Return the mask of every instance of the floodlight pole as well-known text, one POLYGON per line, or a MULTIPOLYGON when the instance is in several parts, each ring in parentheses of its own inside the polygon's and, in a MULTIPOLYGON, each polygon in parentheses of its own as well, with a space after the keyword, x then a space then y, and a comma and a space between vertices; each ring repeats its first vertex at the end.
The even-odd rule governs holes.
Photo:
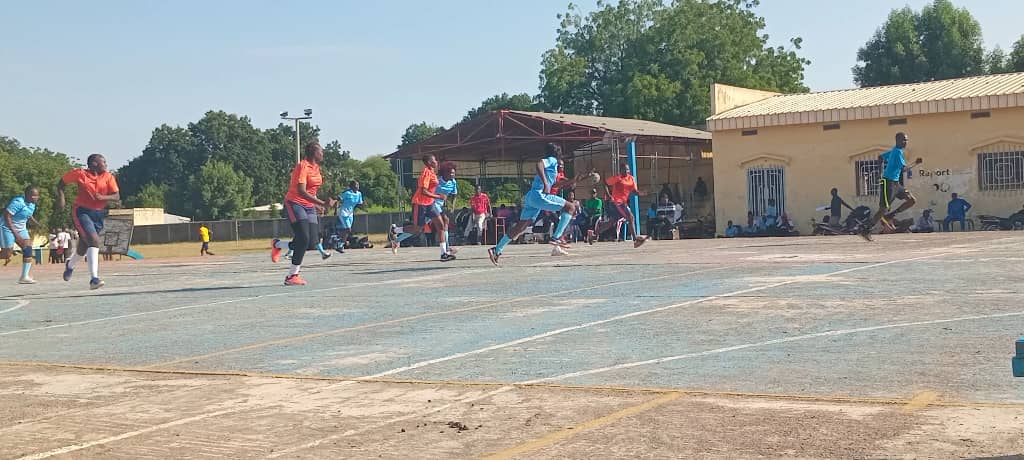
POLYGON ((301 160, 301 148, 300 133, 299 126, 300 120, 307 120, 312 118, 312 116, 289 117, 285 115, 282 115, 281 118, 287 120, 293 120, 295 127, 296 154, 296 163, 299 163, 301 160))

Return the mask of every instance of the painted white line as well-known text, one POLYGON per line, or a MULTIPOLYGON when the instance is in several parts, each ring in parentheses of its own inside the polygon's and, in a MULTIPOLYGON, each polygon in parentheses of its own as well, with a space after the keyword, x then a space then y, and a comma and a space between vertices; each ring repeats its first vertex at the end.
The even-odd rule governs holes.
POLYGON ((282 292, 248 297, 231 299, 208 303, 188 305, 107 317, 68 323, 2 332, 0 336, 4 336, 60 328, 98 323, 129 318, 192 309, 202 308, 261 299, 286 296, 299 296, 306 297, 308 294, 360 287, 417 282, 443 277, 458 276, 485 270, 479 269, 477 270, 467 270, 460 272, 429 275, 420 277, 359 283, 350 284, 328 288, 308 289, 282 287, 282 292))
POLYGON ((180 358, 174 360, 151 365, 145 367, 164 367, 187 362, 196 361, 239 352, 263 348, 270 346, 284 345, 354 331, 418 320, 432 317, 462 313, 541 298, 558 296, 602 288, 652 281, 669 278, 677 278, 689 275, 725 269, 730 267, 713 268, 646 278, 608 283, 565 291, 527 296, 479 305, 402 317, 384 321, 341 328, 315 333, 252 344, 240 347, 190 357, 180 358))
POLYGON ((30 302, 29 300, 19 300, 15 306, 7 309, 5 310, 0 310, 0 314, 2 314, 17 310, 23 307, 28 305, 30 302))
MULTIPOLYGON (((704 297, 688 301, 660 307, 623 314, 609 318, 558 329, 478 349, 423 361, 365 377, 360 379, 373 379, 392 375, 444 362, 493 351, 586 328, 608 323, 706 302, 715 299, 733 297, 783 286, 799 282, 801 278, 789 280, 756 287, 739 290, 723 294, 704 297)), ((951 254, 948 252, 889 261, 850 268, 817 276, 831 276, 880 267, 887 265, 939 257, 951 254)), ((981 249, 963 250, 957 252, 969 252, 981 249)))
POLYGON ((276 458, 290 454, 298 451, 316 447, 326 442, 344 437, 356 435, 381 428, 381 427, 411 419, 422 417, 445 410, 458 404, 472 403, 516 388, 512 386, 504 386, 495 390, 473 397, 462 399, 446 404, 428 410, 391 419, 368 426, 363 426, 357 430, 350 430, 286 449, 269 454, 266 458, 276 458))
POLYGON ((622 364, 564 374, 558 376, 521 382, 523 384, 530 384, 562 380, 570 378, 595 374, 635 367, 662 363, 691 358, 695 358, 746 349, 763 347, 778 344, 812 339, 822 337, 832 337, 880 330, 921 326, 967 321, 1018 316, 1024 316, 1024 312, 1010 312, 996 314, 968 316, 936 320, 899 323, 840 330, 835 330, 789 337, 753 343, 744 344, 692 353, 684 354, 622 364))
POLYGON ((200 420, 223 415, 248 409, 248 407, 236 408, 222 410, 173 421, 122 434, 84 443, 77 444, 19 458, 18 460, 38 460, 68 453, 99 445, 117 441, 133 437, 154 431, 185 424, 200 420))

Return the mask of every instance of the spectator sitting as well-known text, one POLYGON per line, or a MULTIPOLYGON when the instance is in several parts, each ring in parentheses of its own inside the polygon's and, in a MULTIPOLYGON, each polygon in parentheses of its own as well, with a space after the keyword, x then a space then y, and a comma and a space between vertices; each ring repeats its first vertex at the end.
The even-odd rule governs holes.
POLYGON ((743 228, 743 234, 749 236, 755 236, 761 234, 763 229, 761 225, 761 220, 754 216, 753 212, 748 212, 747 221, 747 226, 743 228))
POLYGON ((740 226, 734 224, 732 220, 728 220, 725 235, 726 238, 732 238, 737 237, 741 235, 743 230, 740 226))
POLYGON ((596 227, 597 221, 603 216, 603 200, 598 195, 597 188, 591 190, 591 198, 584 202, 584 208, 588 219, 585 227, 588 229, 592 229, 596 227))
POLYGON ((789 219, 788 213, 783 213, 779 222, 778 230, 785 234, 794 233, 795 229, 790 218, 789 219))
POLYGON ((950 223, 953 221, 960 221, 960 231, 966 231, 966 214, 972 206, 972 205, 962 198, 959 198, 957 193, 951 193, 951 199, 947 206, 947 215, 943 221, 943 231, 950 232, 950 223))
POLYGON ((671 237, 670 231, 681 217, 681 207, 671 202, 670 197, 666 194, 662 194, 659 198, 658 206, 655 210, 655 215, 650 224, 651 234, 655 239, 662 239, 667 237, 671 237))
POLYGON ((776 200, 770 197, 767 201, 767 205, 765 209, 764 222, 764 227, 768 228, 777 227, 779 218, 779 213, 778 209, 776 205, 776 200))
POLYGON ((936 224, 934 219, 932 209, 925 209, 922 215, 911 229, 915 233, 930 233, 935 231, 935 226, 936 224))

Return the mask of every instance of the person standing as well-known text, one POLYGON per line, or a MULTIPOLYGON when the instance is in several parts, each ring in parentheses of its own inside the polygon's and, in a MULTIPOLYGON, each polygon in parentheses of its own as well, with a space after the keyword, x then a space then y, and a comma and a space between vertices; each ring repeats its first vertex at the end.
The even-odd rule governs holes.
POLYGON ((338 226, 338 234, 341 244, 337 251, 344 252, 342 249, 348 241, 354 221, 354 213, 357 208, 363 208, 363 195, 360 190, 360 185, 357 180, 352 180, 349 185, 348 189, 344 191, 339 195, 338 226))
POLYGON ((631 175, 629 165, 624 162, 619 165, 620 174, 606 178, 606 192, 610 198, 611 204, 605 212, 607 219, 597 225, 596 229, 588 231, 588 243, 592 244, 601 233, 618 224, 619 219, 625 219, 628 223, 628 231, 634 235, 634 248, 638 248, 647 241, 648 236, 637 234, 637 224, 632 211, 629 207, 628 202, 632 195, 646 196, 646 192, 640 192, 637 187, 635 177, 631 175))
POLYGON ((211 256, 216 255, 209 251, 209 244, 211 240, 211 233, 208 227, 204 223, 200 225, 199 232, 202 241, 201 252, 200 251, 201 256, 205 255, 209 255, 211 256))
POLYGON ((57 234, 57 239, 60 244, 60 247, 58 252, 59 258, 59 263, 63 263, 66 261, 69 254, 72 237, 67 228, 60 228, 57 234))
POLYGON ((293 241, 284 241, 277 239, 272 240, 271 259, 275 263, 279 260, 281 252, 288 249, 292 250, 290 269, 284 281, 284 285, 305 285, 306 281, 301 278, 299 274, 306 251, 317 249, 319 230, 318 214, 326 207, 330 207, 330 202, 317 198, 317 191, 323 182, 319 164, 323 161, 323 149, 317 141, 306 144, 304 157, 292 170, 289 187, 285 197, 284 205, 293 231, 293 241))
POLYGON ((487 226, 487 220, 491 215, 491 204, 488 196, 483 190, 483 186, 477 185, 475 194, 470 201, 470 206, 472 214, 471 220, 464 233, 464 238, 468 239, 470 234, 473 230, 477 230, 477 244, 482 245, 485 239, 485 233, 487 226))
POLYGON ((65 184, 78 184, 77 192, 72 211, 72 218, 80 239, 75 252, 66 261, 63 276, 64 281, 70 281, 76 266, 83 258, 87 261, 90 273, 90 289, 98 289, 105 284, 99 277, 100 239, 108 203, 120 201, 119 189, 116 179, 107 169, 107 165, 104 155, 92 154, 87 159, 87 168, 69 171, 57 183, 57 210, 64 208, 66 203, 65 192, 65 184))
POLYGON ((53 228, 48 235, 49 263, 54 264, 59 263, 59 256, 60 244, 57 238, 57 234, 58 232, 56 228, 53 228))
POLYGON ((960 225, 960 231, 966 231, 966 213, 971 209, 972 205, 965 200, 959 197, 957 193, 952 193, 951 198, 947 206, 947 215, 943 220, 942 224, 944 232, 950 232, 950 223, 954 221, 959 221, 960 225))
POLYGON ((842 208, 845 207, 851 211, 854 209, 839 196, 837 188, 831 188, 831 200, 829 208, 830 214, 830 225, 835 228, 840 228, 843 226, 842 221, 842 208))
POLYGON ((9 262, 16 244, 21 250, 23 261, 21 275, 18 284, 36 284, 35 280, 30 277, 30 271, 33 261, 34 250, 28 228, 29 221, 38 227, 38 223, 33 217, 39 198, 39 189, 34 186, 29 186, 24 190, 24 194, 13 197, 9 202, 3 214, 3 218, 0 223, 0 257, 9 262))

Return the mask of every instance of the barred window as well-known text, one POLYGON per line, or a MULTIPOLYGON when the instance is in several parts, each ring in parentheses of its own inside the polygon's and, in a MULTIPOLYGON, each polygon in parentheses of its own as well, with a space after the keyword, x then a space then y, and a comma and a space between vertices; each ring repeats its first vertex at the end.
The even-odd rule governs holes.
POLYGON ((997 190, 1019 190, 1024 189, 1024 151, 984 153, 978 155, 979 171, 978 177, 980 190, 986 191, 997 190))
POLYGON ((784 169, 779 166, 751 167, 747 172, 748 210, 753 212, 755 216, 764 216, 770 205, 775 207, 776 217, 785 211, 785 178, 784 169), (773 204, 769 205, 769 200, 773 200, 773 204))
POLYGON ((873 160, 860 160, 855 162, 855 172, 856 192, 857 196, 877 196, 879 193, 879 187, 883 165, 879 159, 873 160))

